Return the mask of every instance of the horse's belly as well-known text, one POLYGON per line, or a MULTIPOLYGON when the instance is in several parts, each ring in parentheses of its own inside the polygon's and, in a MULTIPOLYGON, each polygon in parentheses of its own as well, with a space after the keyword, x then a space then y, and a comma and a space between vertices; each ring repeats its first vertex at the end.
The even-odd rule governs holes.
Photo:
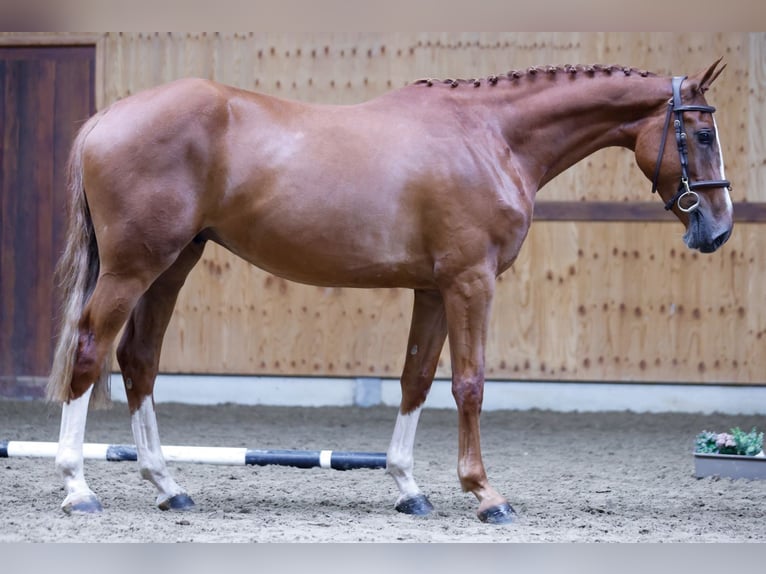
POLYGON ((340 226, 329 222, 318 229, 311 227, 290 227, 289 231, 262 224, 258 230, 253 229, 248 233, 227 233, 223 230, 216 233, 222 244, 236 254, 259 268, 289 280, 314 285, 348 287, 388 287, 429 288, 434 286, 433 275, 433 262, 427 254, 418 249, 409 248, 390 236, 375 235, 368 230, 364 233, 348 233, 340 226))
POLYGON ((259 268, 282 278, 301 283, 331 287, 350 287, 369 288, 394 287, 427 289, 435 286, 432 275, 425 265, 418 265, 414 262, 348 260, 341 257, 332 257, 309 250, 284 254, 243 253, 236 249, 235 253, 259 268))

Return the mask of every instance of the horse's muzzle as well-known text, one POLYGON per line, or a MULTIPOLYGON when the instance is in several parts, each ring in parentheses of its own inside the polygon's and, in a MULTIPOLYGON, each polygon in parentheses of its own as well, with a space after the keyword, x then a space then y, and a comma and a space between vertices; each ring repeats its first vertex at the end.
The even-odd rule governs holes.
POLYGON ((730 225, 721 232, 717 232, 721 227, 711 225, 710 220, 704 216, 701 210, 695 210, 689 214, 689 221, 684 240, 688 248, 698 250, 703 253, 712 253, 719 249, 729 238, 732 232, 732 226, 730 225))

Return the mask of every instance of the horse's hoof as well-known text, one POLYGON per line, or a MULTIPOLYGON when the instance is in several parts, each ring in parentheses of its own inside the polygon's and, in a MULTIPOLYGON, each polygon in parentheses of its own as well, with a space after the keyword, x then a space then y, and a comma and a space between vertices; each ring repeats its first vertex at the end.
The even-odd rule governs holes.
POLYGON ((65 501, 62 505, 62 511, 68 515, 77 514, 83 515, 92 514, 97 514, 103 511, 103 507, 95 495, 90 495, 89 497, 75 502, 69 502, 65 501))
POLYGON ((165 500, 159 503, 158 506, 161 510, 167 510, 184 511, 191 510, 195 505, 195 504, 191 497, 185 493, 181 493, 165 500))
POLYGON ((479 519, 483 522, 491 524, 508 524, 513 522, 517 515, 511 506, 506 502, 487 509, 478 513, 479 519))
POLYGON ((424 494, 419 494, 400 501, 396 504, 395 509, 399 512, 406 514, 422 516, 428 515, 434 509, 433 506, 424 494))

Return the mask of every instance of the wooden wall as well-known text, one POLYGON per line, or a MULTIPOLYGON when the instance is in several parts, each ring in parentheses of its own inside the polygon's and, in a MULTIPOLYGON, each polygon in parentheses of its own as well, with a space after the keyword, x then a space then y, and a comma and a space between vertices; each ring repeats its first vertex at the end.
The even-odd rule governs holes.
MULTIPOLYGON (((595 154, 542 189, 537 201, 656 202, 657 220, 635 222, 536 220, 516 266, 501 278, 495 302, 487 361, 487 375, 494 379, 766 383, 766 312, 762 303, 766 271, 762 223, 737 223, 732 239, 720 252, 710 255, 694 254, 683 247, 681 224, 663 218, 662 208, 627 150, 611 149, 595 154)), ((100 37, 99 102, 106 103, 176 77, 195 75, 285 97, 327 103, 354 103, 422 77, 476 77, 539 64, 612 63, 641 67, 657 73, 691 74, 723 55, 729 67, 707 97, 719 110, 717 116, 727 169, 741 217, 766 200, 766 146, 762 129, 766 80, 766 33, 676 34, 654 33, 429 33, 371 34, 367 33, 267 34, 109 34, 100 37)), ((397 290, 359 291, 310 287, 289 283, 248 266, 216 246, 210 246, 182 292, 164 347, 162 369, 167 372, 397 376, 403 363, 411 301, 410 292, 397 290)), ((449 375, 448 355, 444 353, 439 375, 449 375)))

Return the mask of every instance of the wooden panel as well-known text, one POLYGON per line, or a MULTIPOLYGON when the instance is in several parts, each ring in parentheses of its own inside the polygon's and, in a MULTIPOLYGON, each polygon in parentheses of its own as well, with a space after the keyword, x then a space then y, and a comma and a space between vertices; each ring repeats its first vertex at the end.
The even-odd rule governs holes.
POLYGON ((64 48, 32 47, 18 48, 0 47, 0 104, 0 136, 2 140, 0 187, 2 192, 2 213, 0 219, 0 325, 0 395, 35 394, 33 380, 47 376, 49 370, 59 305, 53 283, 53 271, 63 242, 65 199, 65 163, 77 124, 95 111, 92 76, 94 49, 75 47, 64 48))
POLYGON ((670 224, 638 223, 536 223, 518 262, 502 281, 495 308, 495 321, 491 332, 489 376, 549 379, 727 382, 764 382, 765 360, 761 351, 766 317, 754 282, 766 272, 766 256, 750 248, 762 227, 751 223, 737 226, 734 236, 722 251, 708 256, 688 251, 681 242, 678 226, 670 224))

